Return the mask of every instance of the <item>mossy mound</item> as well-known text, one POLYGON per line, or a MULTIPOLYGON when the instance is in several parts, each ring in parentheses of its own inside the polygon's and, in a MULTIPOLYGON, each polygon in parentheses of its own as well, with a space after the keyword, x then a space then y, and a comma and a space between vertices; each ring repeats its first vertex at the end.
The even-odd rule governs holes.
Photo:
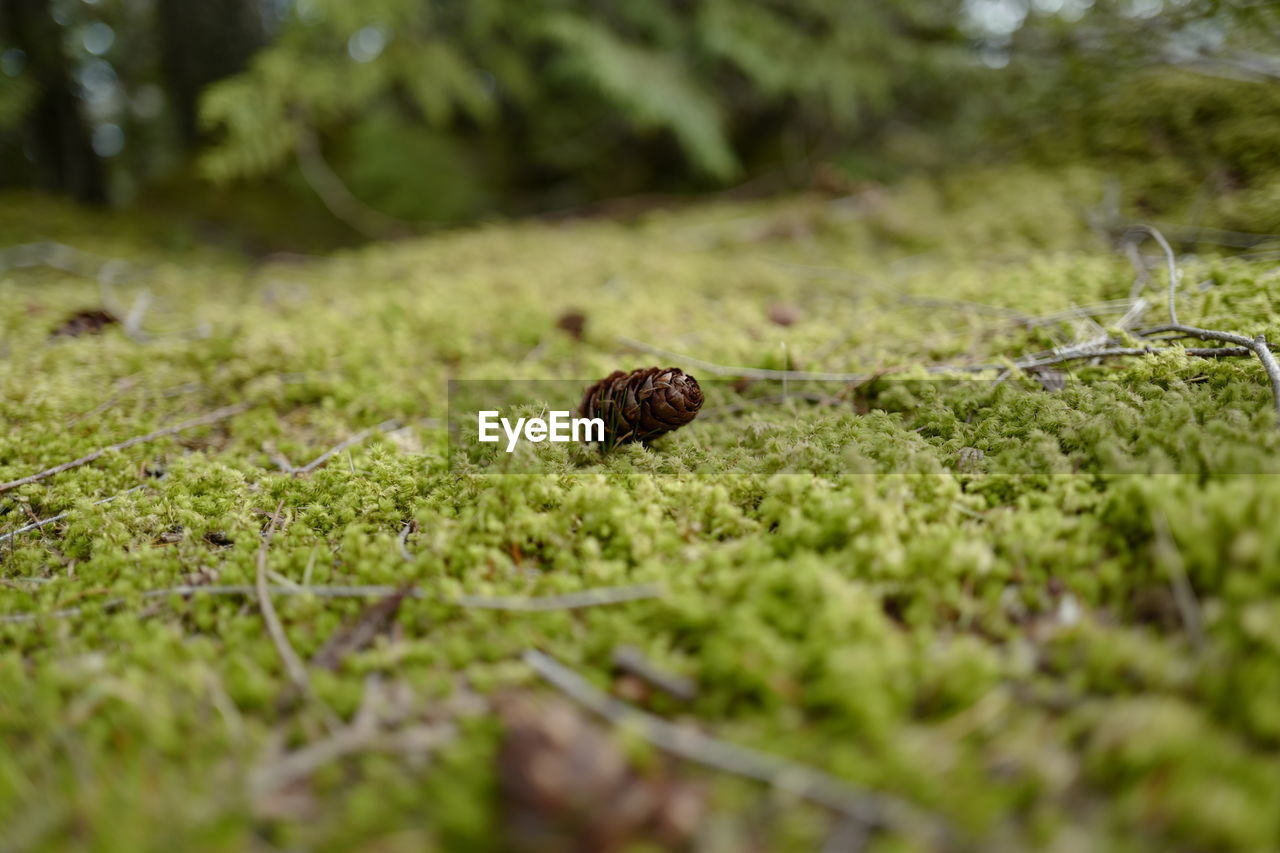
MULTIPOLYGON (((1127 298, 1133 270, 1083 224, 1101 186, 1089 172, 1050 176, 1007 169, 850 198, 709 206, 630 222, 498 225, 340 254, 254 266, 176 243, 149 250, 143 229, 48 205, 0 214, 13 243, 39 232, 134 264, 111 291, 126 310, 146 290, 145 339, 112 325, 95 335, 48 337, 64 317, 101 299, 93 280, 45 268, 0 273, 0 481, 9 481, 231 403, 251 404, 234 418, 109 454, 70 471, 0 494, 0 536, 63 513, 61 520, 0 540, 0 845, 20 849, 506 849, 499 722, 487 697, 544 688, 520 655, 541 648, 608 689, 613 650, 627 644, 699 686, 692 702, 650 696, 654 713, 905 800, 947 822, 959 849, 1266 850, 1280 845, 1280 524, 1280 480, 1269 474, 1280 447, 1264 373, 1253 359, 1200 360, 1174 354, 1078 367, 1064 390, 1040 390, 1015 374, 1001 388, 882 383, 836 407, 813 402, 800 387, 726 389, 694 423, 649 447, 628 447, 585 467, 567 455, 550 474, 496 476, 448 468, 446 389, 449 379, 587 379, 661 360, 619 343, 621 335, 725 365, 868 373, 1015 358, 1093 333, 1083 319, 1031 324, 1025 319, 1127 298), (264 567, 273 586, 416 584, 424 595, 403 602, 393 632, 328 669, 309 667, 310 692, 298 695, 251 595, 146 595, 184 585, 253 586, 265 529, 274 528, 264 567), (331 740, 372 696, 394 696, 403 716, 450 727, 443 742, 344 752, 265 794, 259 783, 284 752, 331 740), (661 584, 662 597, 571 611, 499 612, 458 606, 460 595, 542 596, 639 582, 661 584), (373 433, 302 477, 287 473, 365 428, 395 418, 403 428, 373 433), (989 474, 957 464, 966 449, 1003 465, 989 474), (581 339, 556 327, 569 309, 587 317, 581 339)), ((816 849, 833 825, 829 813, 752 782, 680 764, 676 772, 707 788, 710 805, 693 850, 816 849)), ((1184 258, 1183 321, 1280 339, 1280 276, 1248 258, 1184 258)), ((295 593, 273 599, 291 647, 307 661, 364 602, 295 593)), ((898 823, 871 839, 874 850, 929 848, 931 838, 898 823)), ((656 759, 622 732, 628 760, 648 768, 656 759)))

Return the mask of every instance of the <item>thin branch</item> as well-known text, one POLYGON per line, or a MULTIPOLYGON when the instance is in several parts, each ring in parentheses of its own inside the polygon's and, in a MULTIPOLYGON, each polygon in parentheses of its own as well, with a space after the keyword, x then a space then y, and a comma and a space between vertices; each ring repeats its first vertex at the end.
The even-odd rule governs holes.
MULTIPOLYGON (((1195 348, 1171 347, 1120 347, 1089 349, 1071 352, 1030 360, 1015 362, 1015 366, 1025 370, 1030 370, 1074 361, 1120 357, 1134 357, 1157 354, 1165 352, 1176 352, 1199 358, 1245 357, 1251 354, 1251 350, 1243 346, 1238 347, 1217 347, 1195 348)), ((995 369, 998 365, 984 365, 965 369, 972 370, 995 369)))
POLYGON ((276 529, 283 506, 283 499, 277 506, 257 554, 256 592, 259 606, 268 631, 289 676, 295 687, 305 693, 309 687, 309 680, 305 665, 289 642, 274 606, 266 580, 266 566, 267 552, 276 529))
POLYGON ((134 375, 125 378, 115 383, 117 390, 106 400, 88 411, 74 416, 65 423, 68 428, 85 419, 101 414, 119 402, 123 395, 138 385, 140 381, 140 375, 134 375))
POLYGON ((1031 317, 1018 321, 1018 325, 1028 329, 1073 320, 1094 318, 1100 316, 1117 314, 1126 315, 1134 309, 1137 299, 1135 298, 1117 299, 1075 307, 1059 312, 1031 317))
POLYGON ((653 584, 605 587, 574 593, 542 597, 521 597, 460 595, 453 601, 460 606, 470 608, 533 612, 576 609, 660 597, 664 594, 663 587, 653 584))
POLYGON ((397 420, 392 419, 383 422, 373 427, 362 430, 335 446, 326 451, 308 463, 292 470, 293 476, 300 477, 310 473, 327 462, 330 458, 347 449, 362 442, 371 435, 377 432, 387 432, 397 429, 401 426, 397 420))
MULTIPOLYGON (((830 373, 730 367, 687 356, 626 337, 620 336, 617 340, 630 347, 679 361, 715 375, 771 380, 783 380, 857 382, 881 378, 895 371, 906 372, 910 367, 884 369, 875 374, 830 373)), ((1150 355, 1175 348, 1132 347, 1128 348, 1094 348, 1037 356, 1011 363, 1016 368, 1032 369, 1073 361, 1110 357, 1150 355)), ((980 373, 1009 370, 1010 364, 988 363, 973 365, 930 365, 923 369, 930 374, 963 373, 980 373)), ((1176 348, 1179 352, 1206 358, 1248 355, 1254 349, 1250 345, 1246 350, 1227 348, 1176 348)), ((1234 336, 1240 340, 1248 340, 1240 336, 1234 336)))
POLYGON ((636 350, 671 359, 677 360, 710 374, 739 378, 858 382, 873 378, 872 374, 835 373, 813 372, 724 366, 658 347, 654 345, 625 336, 617 336, 616 340, 623 345, 636 350))
POLYGON ((283 472, 287 474, 291 474, 295 473, 297 469, 287 457, 275 446, 274 442, 268 441, 264 441, 261 446, 262 450, 267 456, 270 461, 274 464, 283 472))
POLYGON ((130 262, 120 259, 96 255, 65 244, 49 241, 18 245, 0 249, 0 272, 16 269, 44 266, 89 278, 114 278, 133 267, 130 262))
POLYGON ((1157 552, 1164 558, 1175 603, 1188 638, 1197 652, 1203 651, 1205 640, 1202 613, 1193 588, 1187 575, 1184 561, 1170 530, 1167 519, 1160 512, 1155 512, 1152 517, 1157 552))
POLYGON ((642 680, 679 700, 688 702, 696 698, 698 691, 696 683, 692 679, 667 671, 651 661, 638 647, 627 645, 614 648, 613 657, 613 665, 619 670, 642 680))
MULTIPOLYGON (((0 534, 0 542, 6 541, 31 530, 37 529, 64 519, 73 514, 71 509, 55 516, 29 524, 4 534, 0 534)), ((114 495, 95 501, 91 505, 95 506, 105 504, 127 495, 146 488, 147 484, 141 484, 114 495)))
POLYGON ((530 649, 523 654, 523 660, 542 677, 571 699, 613 724, 636 734, 663 751, 718 770, 761 781, 838 812, 869 827, 927 825, 936 831, 943 829, 937 818, 923 815, 914 807, 900 800, 861 789, 819 770, 773 755, 719 740, 688 727, 672 724, 661 718, 639 710, 597 689, 578 673, 541 651, 530 649))
POLYGON ((287 754, 275 762, 257 768, 250 777, 250 787, 255 801, 306 779, 322 768, 344 757, 364 752, 377 751, 397 755, 434 749, 447 743, 456 736, 456 728, 452 723, 410 725, 394 731, 383 731, 376 727, 355 725, 344 727, 325 739, 308 744, 287 754))
POLYGON ((1177 323, 1172 323, 1147 329, 1142 332, 1142 336, 1171 332, 1175 332, 1187 337, 1223 342, 1247 349, 1257 356, 1267 374, 1272 387, 1278 425, 1280 425, 1280 365, 1263 335, 1259 335, 1252 339, 1240 334, 1200 328, 1177 323))
MULTIPOLYGON (((520 597, 464 595, 445 600, 464 608, 538 612, 577 609, 661 597, 665 591, 658 585, 637 585, 599 588, 561 595, 538 597, 520 597)), ((272 596, 312 595, 318 598, 343 599, 385 598, 400 591, 400 587, 388 585, 281 586, 267 586, 266 591, 272 596)), ((143 599, 196 595, 260 597, 262 591, 255 585, 199 585, 190 584, 144 591, 139 595, 143 599)), ((52 611, 46 614, 35 612, 0 614, 0 624, 14 624, 32 622, 42 618, 69 618, 81 615, 85 608, 73 607, 52 611)), ((125 604, 130 599, 118 596, 103 602, 100 609, 109 610, 125 604)), ((424 599, 430 596, 420 588, 414 587, 405 594, 407 598, 424 599)))
POLYGON ((416 526, 416 522, 410 521, 405 524, 397 538, 397 545, 400 556, 407 562, 412 562, 414 558, 412 553, 407 549, 407 541, 410 534, 416 526))
MULTIPOLYGON (((1168 291, 1168 305, 1171 323, 1178 324, 1176 306, 1176 289, 1180 279, 1180 273, 1178 269, 1175 254, 1169 243, 1160 231, 1151 226, 1142 224, 1131 226, 1127 231, 1132 234, 1143 234, 1154 239, 1165 253, 1167 263, 1169 280, 1168 291)), ((1146 271, 1140 268, 1141 273, 1146 271)))
POLYGON ((254 404, 247 402, 243 402, 218 409, 199 417, 96 450, 78 459, 64 463, 20 479, 0 484, 0 492, 4 492, 90 463, 113 451, 117 451, 194 428, 222 421, 247 411, 254 404))
POLYGON ((1280 241, 1280 235, 1267 233, 1234 231, 1200 226, 1183 226, 1175 224, 1160 224, 1157 226, 1175 242, 1191 244, 1204 244, 1219 245, 1234 248, 1251 248, 1271 242, 1280 241))

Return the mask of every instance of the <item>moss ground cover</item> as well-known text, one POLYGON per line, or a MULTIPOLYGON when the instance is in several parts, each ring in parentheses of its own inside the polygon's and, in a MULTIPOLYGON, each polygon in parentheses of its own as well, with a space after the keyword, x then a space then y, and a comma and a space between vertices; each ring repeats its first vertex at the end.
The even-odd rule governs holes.
MULTIPOLYGON (((662 360, 619 344, 620 335, 729 366, 856 372, 984 362, 1059 347, 1097 331, 1079 316, 1038 325, 1014 321, 1127 298, 1134 274, 1126 259, 1083 224, 1101 186, 1089 173, 1044 175, 1008 169, 858 196, 702 206, 626 222, 499 224, 312 259, 284 258, 251 266, 146 221, 123 222, 24 198, 0 204, 4 245, 48 236, 134 265, 111 289, 125 307, 147 289, 146 341, 120 331, 51 340, 48 333, 72 311, 100 304, 94 280, 45 267, 0 272, 0 482, 16 479, 129 438, 241 401, 248 410, 219 423, 108 454, 88 465, 0 494, 0 536, 65 512, 59 521, 0 540, 0 617, 0 649, 0 849, 505 849, 498 719, 488 698, 546 689, 520 655, 541 648, 608 690, 613 649, 628 644, 700 688, 691 703, 653 697, 653 712, 909 802, 949 823, 960 849, 1257 850, 1280 847, 1280 479, 1268 474, 1280 448, 1265 377, 1256 360, 1160 356, 1076 367, 1062 391, 1031 390, 1029 379, 940 390, 885 382, 842 407, 727 385, 694 424, 646 448, 629 446, 586 468, 569 457, 548 474, 494 476, 448 466, 445 425, 449 379, 591 379, 662 360), (254 585, 267 527, 276 526, 264 565, 273 586, 417 584, 424 596, 403 602, 390 636, 309 674, 310 692, 297 696, 256 603, 246 595, 144 595, 180 585, 254 585), (416 719, 449 718, 448 736, 429 746, 355 750, 267 792, 261 774, 353 718, 376 684, 416 719), (496 612, 458 607, 457 595, 544 596, 640 582, 662 585, 662 597, 566 612, 496 612), (398 420, 302 477, 282 472, 389 418, 398 420), (1001 462, 996 474, 958 464, 966 448, 1001 462), (581 340, 556 328, 570 308, 588 318, 581 340), (769 320, 776 305, 787 306, 789 326, 769 320)), ((689 845, 697 850, 818 849, 833 828, 829 813, 752 782, 681 765, 709 793, 709 811, 689 845)), ((1207 255, 1183 259, 1182 321, 1280 339, 1280 272, 1269 262, 1207 255)), ((305 661, 368 602, 300 594, 273 598, 289 643, 305 661)), ((934 842, 904 825, 873 836, 872 849, 926 849, 934 842)), ((616 735, 639 766, 656 759, 625 731, 616 735)))

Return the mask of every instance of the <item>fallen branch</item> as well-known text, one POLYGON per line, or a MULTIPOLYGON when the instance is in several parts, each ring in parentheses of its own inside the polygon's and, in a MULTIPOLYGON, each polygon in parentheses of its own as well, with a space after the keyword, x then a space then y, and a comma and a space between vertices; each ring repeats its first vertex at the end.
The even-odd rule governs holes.
MULTIPOLYGON (((4 534, 0 534, 0 542, 6 541, 26 532, 52 524, 64 519, 73 514, 71 509, 55 516, 34 522, 4 534)), ((128 489, 123 492, 92 502, 93 506, 105 504, 145 488, 147 484, 143 484, 128 489)))
POLYGON ((1200 226, 1184 226, 1166 223, 1158 226, 1164 233, 1169 234, 1174 242, 1189 244, 1205 244, 1225 246, 1233 248, 1251 248, 1271 242, 1280 241, 1280 235, 1256 232, 1243 232, 1200 226))
POLYGON ((1252 339, 1239 334, 1190 326, 1175 322, 1143 330, 1142 336, 1173 332, 1183 336, 1226 343, 1249 350, 1257 357, 1262 364, 1272 387, 1278 425, 1280 425, 1280 365, 1263 335, 1259 335, 1252 339))
POLYGON ((662 587, 652 584, 597 588, 575 593, 542 597, 519 597, 462 595, 453 600, 459 606, 470 608, 533 612, 576 609, 660 597, 664 591, 662 587))
POLYGON ((326 451, 305 465, 292 469, 291 473, 296 477, 305 476, 324 464, 335 455, 349 448, 362 442, 371 435, 378 432, 387 432, 397 429, 401 426, 397 420, 391 419, 370 428, 364 429, 326 451))
POLYGON ((736 367, 721 365, 658 347, 654 345, 625 336, 619 336, 615 339, 626 347, 665 358, 677 360, 710 374, 738 378, 857 382, 866 381, 874 376, 870 374, 833 373, 736 367))
POLYGON ((407 545, 408 536, 416 527, 416 521, 410 521, 405 524, 397 538, 397 545, 400 556, 407 562, 412 562, 414 558, 412 553, 408 550, 407 545))
POLYGON ((696 698, 698 690, 694 681, 686 677, 666 671, 652 661, 637 647, 626 645, 613 649, 613 664, 617 670, 640 679, 681 701, 689 702, 696 698))
POLYGON ((70 427, 84 419, 103 413, 117 403, 125 393, 137 386, 140 381, 140 375, 135 375, 122 379, 116 383, 117 390, 109 398, 92 409, 71 418, 66 422, 66 427, 70 427))
POLYGON ((309 679, 305 665, 290 644, 274 607, 269 589, 266 582, 266 559, 268 550, 279 520, 283 505, 281 500, 274 512, 257 554, 256 590, 258 603, 268 631, 289 676, 295 687, 302 692, 307 692, 309 687, 309 679))
MULTIPOLYGON (((1195 348, 1171 347, 1124 347, 1102 348, 1065 353, 1036 359, 1014 362, 1015 366, 1025 371, 1074 361, 1121 357, 1136 357, 1171 352, 1177 352, 1196 357, 1205 358, 1246 357, 1252 353, 1248 347, 1238 347, 1217 347, 1195 348)), ((998 365, 984 365, 963 369, 976 370, 995 369, 998 365)))
POLYGON ((307 745, 288 753, 274 762, 260 766, 252 772, 249 783, 253 802, 257 801, 305 780, 322 768, 344 757, 365 752, 377 751, 399 756, 435 749, 451 741, 456 735, 456 726, 450 723, 435 724, 418 724, 391 731, 384 731, 374 726, 354 725, 342 728, 327 738, 307 745))
MULTIPOLYGON (((1082 349, 1078 351, 1041 355, 1010 363, 990 363, 974 365, 930 365, 923 369, 930 374, 961 373, 982 373, 1008 370, 1010 366, 1027 370, 1073 361, 1110 357, 1150 355, 1168 351, 1176 351, 1199 357, 1211 358, 1248 355, 1254 348, 1241 343, 1237 348, 1177 348, 1133 347, 1082 349)), ((873 374, 833 373, 729 367, 687 356, 622 336, 617 339, 628 346, 660 356, 677 360, 706 372, 727 377, 774 380, 858 382, 881 378, 895 372, 907 372, 911 367, 889 368, 873 374)), ((1248 339, 1235 335, 1231 340, 1240 341, 1248 339)), ((791 394, 792 399, 802 395, 791 394)))
POLYGON ((0 273, 13 269, 30 268, 43 266, 80 276, 102 280, 113 280, 132 270, 133 264, 122 259, 102 256, 83 251, 71 246, 53 241, 44 241, 36 243, 17 245, 0 249, 0 273))
POLYGON ((1169 528, 1168 521, 1162 513, 1154 512, 1152 516, 1155 552, 1162 557, 1166 567, 1171 589, 1184 629, 1193 648, 1198 652, 1203 652, 1205 644, 1204 621, 1199 603, 1186 572, 1185 563, 1169 528))
POLYGON ((391 632, 401 605, 408 592, 408 588, 403 588, 369 605, 353 620, 345 623, 336 630, 311 660, 311 665, 336 671, 343 660, 349 655, 367 648, 375 642, 378 637, 391 632))
MULTIPOLYGON (((1178 323, 1176 308, 1176 289, 1180 279, 1180 274, 1173 249, 1160 231, 1153 227, 1146 225, 1133 225, 1128 230, 1128 234, 1140 234, 1148 236, 1155 240, 1164 252, 1166 257, 1169 278, 1168 293, 1168 305, 1171 322, 1178 323)), ((1131 297, 1136 299, 1138 295, 1136 289, 1145 283, 1143 277, 1146 273, 1145 267, 1139 267, 1140 278, 1135 284, 1135 292, 1131 292, 1131 297)))
POLYGON ((215 423, 233 417, 246 411, 252 407, 253 403, 243 402, 218 409, 199 417, 96 450, 78 459, 58 465, 35 474, 12 481, 0 484, 0 492, 11 490, 90 463, 113 451, 118 451, 197 427, 215 423))

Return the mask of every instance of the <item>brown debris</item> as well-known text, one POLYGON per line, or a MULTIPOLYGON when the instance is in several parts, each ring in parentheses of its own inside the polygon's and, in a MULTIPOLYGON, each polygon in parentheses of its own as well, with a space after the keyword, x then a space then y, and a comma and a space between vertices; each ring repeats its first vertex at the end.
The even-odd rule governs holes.
POLYGON ((379 636, 390 632, 395 624, 395 619, 402 602, 412 590, 412 586, 403 586, 395 592, 369 605, 353 620, 339 628, 313 657, 311 663, 315 666, 332 670, 336 670, 347 656, 371 646, 379 636))
POLYGON ((229 535, 222 531, 208 531, 203 537, 204 541, 211 546, 218 548, 225 548, 234 545, 234 540, 229 535))
POLYGON ((568 310, 560 315, 556 324, 558 328, 574 340, 579 341, 583 340, 587 319, 586 315, 578 310, 568 310))
POLYGON ((704 812, 706 796, 702 786, 677 777, 671 763, 660 763, 642 770, 633 765, 611 735, 576 708, 560 700, 540 700, 523 694, 503 697, 498 708, 506 729, 497 755, 500 796, 511 849, 532 853, 608 853, 626 849, 643 839, 676 849, 690 842, 704 812))
POLYGON ((108 311, 101 309, 82 309, 71 314, 51 332, 50 338, 67 337, 79 337, 83 335, 99 334, 108 326, 118 324, 119 320, 115 315, 108 311))

